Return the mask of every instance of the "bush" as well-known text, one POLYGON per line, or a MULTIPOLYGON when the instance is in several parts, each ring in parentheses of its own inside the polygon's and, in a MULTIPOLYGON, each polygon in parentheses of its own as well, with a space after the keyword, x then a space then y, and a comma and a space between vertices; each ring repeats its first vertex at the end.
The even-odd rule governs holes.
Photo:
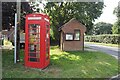
POLYGON ((117 34, 106 34, 102 35, 86 35, 85 37, 85 41, 88 42, 94 42, 107 43, 115 44, 119 44, 120 38, 120 36, 117 34))

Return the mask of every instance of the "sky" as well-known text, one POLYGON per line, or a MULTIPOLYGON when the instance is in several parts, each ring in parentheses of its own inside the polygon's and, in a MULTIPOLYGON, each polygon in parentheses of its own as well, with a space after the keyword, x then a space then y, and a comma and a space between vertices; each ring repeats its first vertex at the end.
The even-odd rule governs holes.
POLYGON ((100 22, 104 22, 114 24, 117 20, 117 19, 116 15, 113 14, 114 8, 118 6, 118 3, 120 0, 104 0, 104 5, 106 5, 106 6, 103 10, 103 12, 99 18, 95 20, 94 24, 95 23, 100 22))

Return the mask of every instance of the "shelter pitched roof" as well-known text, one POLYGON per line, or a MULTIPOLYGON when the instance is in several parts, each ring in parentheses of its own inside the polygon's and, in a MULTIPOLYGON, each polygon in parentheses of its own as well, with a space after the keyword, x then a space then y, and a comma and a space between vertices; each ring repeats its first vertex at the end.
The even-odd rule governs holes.
POLYGON ((84 25, 76 19, 74 18, 73 18, 70 20, 59 28, 59 31, 61 31, 63 27, 67 26, 69 24, 75 22, 73 23, 78 23, 82 26, 86 28, 85 25, 84 25))

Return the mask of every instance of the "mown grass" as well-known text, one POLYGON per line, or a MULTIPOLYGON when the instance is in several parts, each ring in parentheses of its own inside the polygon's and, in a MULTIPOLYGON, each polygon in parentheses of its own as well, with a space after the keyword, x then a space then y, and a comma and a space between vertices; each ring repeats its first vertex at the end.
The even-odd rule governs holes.
POLYGON ((96 44, 100 45, 113 47, 118 47, 120 45, 116 44, 104 43, 92 42, 85 42, 88 43, 96 44))
POLYGON ((118 72, 118 62, 115 58, 111 56, 100 52, 82 51, 74 51, 68 52, 60 51, 60 49, 56 46, 52 46, 50 52, 51 60, 50 64, 46 69, 42 70, 38 69, 28 68, 24 67, 23 55, 23 50, 21 50, 21 55, 20 53, 21 58, 21 62, 17 64, 14 64, 13 61, 13 50, 3 50, 3 56, 2 60, 3 64, 3 71, 2 69, 3 78, 105 78, 112 77, 112 76, 117 74, 118 72))

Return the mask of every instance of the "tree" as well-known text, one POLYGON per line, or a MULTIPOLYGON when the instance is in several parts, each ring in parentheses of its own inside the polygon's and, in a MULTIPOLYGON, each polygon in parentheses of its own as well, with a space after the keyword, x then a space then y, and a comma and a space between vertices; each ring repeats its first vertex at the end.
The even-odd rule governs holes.
MULTIPOLYGON (((119 30, 120 32, 120 6, 117 6, 114 10, 113 12, 117 17, 118 18, 116 22, 114 24, 112 28, 112 33, 115 34, 120 34, 119 30)), ((120 2, 119 1, 119 3, 120 3, 120 2)))
MULTIPOLYGON (((118 6, 114 9, 113 14, 115 14, 120 20, 120 6, 118 6)), ((119 3, 120 3, 120 2, 119 1, 119 3)))
POLYGON ((94 35, 107 34, 111 34, 112 33, 111 29, 112 31, 112 24, 103 22, 99 22, 95 24, 92 31, 94 35))
POLYGON ((51 2, 48 2, 45 7, 45 11, 44 12, 48 14, 50 16, 51 26, 52 26, 51 29, 53 30, 55 39, 58 40, 59 40, 59 34, 58 30, 62 25, 70 20, 70 19, 75 18, 85 25, 87 28, 87 29, 86 33, 90 33, 89 32, 92 28, 93 24, 92 22, 99 17, 102 13, 102 11, 103 7, 104 7, 102 2, 78 2, 80 3, 76 2, 53 2, 55 3, 51 2))
POLYGON ((30 6, 31 6, 33 11, 36 13, 40 13, 44 11, 44 9, 43 11, 45 3, 41 2, 39 2, 39 0, 34 1, 36 2, 30 2, 30 6))
POLYGON ((112 28, 112 33, 115 34, 119 34, 120 27, 118 23, 119 22, 115 22, 112 28))
MULTIPOLYGON (((5 30, 3 29, 8 29, 9 30, 13 25, 14 27, 14 16, 17 10, 16 9, 16 2, 3 2, 2 5, 2 29, 5 30)), ((30 4, 29 6, 28 2, 22 2, 21 5, 21 29, 24 29, 25 25, 24 27, 25 23, 25 15, 29 13, 32 13, 33 11, 31 6, 30 8, 30 4)))

